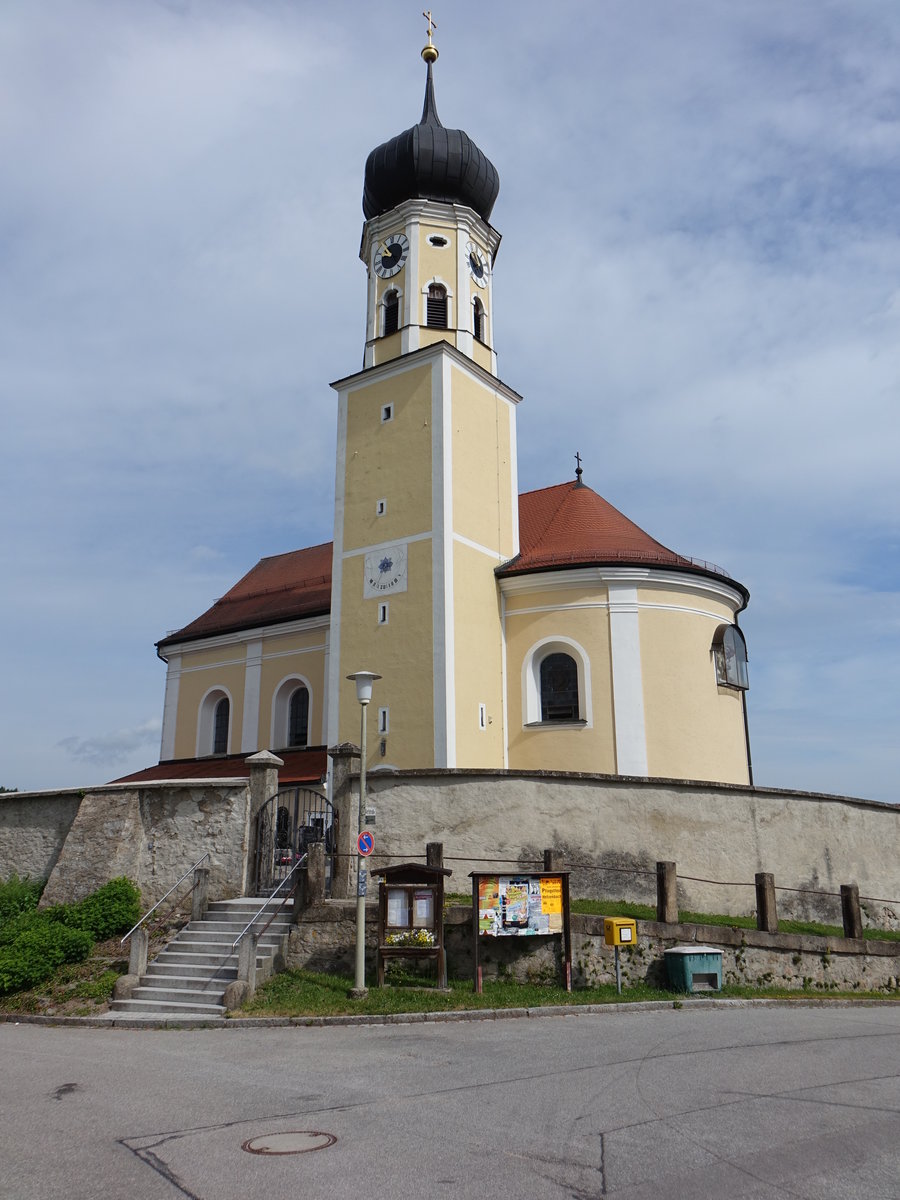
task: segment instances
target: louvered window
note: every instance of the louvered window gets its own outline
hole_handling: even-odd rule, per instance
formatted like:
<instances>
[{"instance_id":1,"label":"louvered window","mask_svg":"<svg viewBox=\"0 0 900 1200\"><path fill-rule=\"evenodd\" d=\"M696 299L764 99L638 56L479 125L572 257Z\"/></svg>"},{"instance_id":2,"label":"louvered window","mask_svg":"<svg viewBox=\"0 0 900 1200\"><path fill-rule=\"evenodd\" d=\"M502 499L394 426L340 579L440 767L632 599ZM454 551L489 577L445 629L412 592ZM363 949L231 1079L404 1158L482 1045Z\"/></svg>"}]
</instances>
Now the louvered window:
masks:
<instances>
[{"instance_id":1,"label":"louvered window","mask_svg":"<svg viewBox=\"0 0 900 1200\"><path fill-rule=\"evenodd\" d=\"M393 290L386 293L384 299L383 334L387 336L396 332L399 327L399 296L397 292Z\"/></svg>"},{"instance_id":2,"label":"louvered window","mask_svg":"<svg viewBox=\"0 0 900 1200\"><path fill-rule=\"evenodd\" d=\"M289 709L289 746L306 746L308 742L309 693L306 687L301 686L294 691L291 697Z\"/></svg>"},{"instance_id":3,"label":"louvered window","mask_svg":"<svg viewBox=\"0 0 900 1200\"><path fill-rule=\"evenodd\" d=\"M213 747L212 754L227 754L228 742L228 731L230 711L229 700L224 696L216 705L214 714Z\"/></svg>"},{"instance_id":4,"label":"louvered window","mask_svg":"<svg viewBox=\"0 0 900 1200\"><path fill-rule=\"evenodd\" d=\"M557 721L577 721L579 716L578 671L576 661L570 656L563 653L554 653L547 656L540 665L541 717L542 722Z\"/></svg>"},{"instance_id":5,"label":"louvered window","mask_svg":"<svg viewBox=\"0 0 900 1200\"><path fill-rule=\"evenodd\" d=\"M448 318L447 289L440 285L431 285L428 290L427 299L427 327L447 328Z\"/></svg>"},{"instance_id":6,"label":"louvered window","mask_svg":"<svg viewBox=\"0 0 900 1200\"><path fill-rule=\"evenodd\" d=\"M473 328L474 336L478 341L485 342L484 325L484 308L480 299L476 297L473 303Z\"/></svg>"}]
</instances>

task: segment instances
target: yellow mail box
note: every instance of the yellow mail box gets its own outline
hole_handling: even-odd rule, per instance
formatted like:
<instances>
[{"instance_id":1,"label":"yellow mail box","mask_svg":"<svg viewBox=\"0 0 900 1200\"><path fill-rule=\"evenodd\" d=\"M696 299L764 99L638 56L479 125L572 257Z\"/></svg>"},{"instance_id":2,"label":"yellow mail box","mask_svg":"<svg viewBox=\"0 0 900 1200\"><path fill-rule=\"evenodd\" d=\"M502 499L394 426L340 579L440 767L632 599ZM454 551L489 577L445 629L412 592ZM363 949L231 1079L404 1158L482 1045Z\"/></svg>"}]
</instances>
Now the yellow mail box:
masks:
<instances>
[{"instance_id":1,"label":"yellow mail box","mask_svg":"<svg viewBox=\"0 0 900 1200\"><path fill-rule=\"evenodd\" d=\"M614 946L625 945L631 945L636 943L636 921L630 918L614 917L606 917L604 921L604 936L605 944Z\"/></svg>"}]
</instances>

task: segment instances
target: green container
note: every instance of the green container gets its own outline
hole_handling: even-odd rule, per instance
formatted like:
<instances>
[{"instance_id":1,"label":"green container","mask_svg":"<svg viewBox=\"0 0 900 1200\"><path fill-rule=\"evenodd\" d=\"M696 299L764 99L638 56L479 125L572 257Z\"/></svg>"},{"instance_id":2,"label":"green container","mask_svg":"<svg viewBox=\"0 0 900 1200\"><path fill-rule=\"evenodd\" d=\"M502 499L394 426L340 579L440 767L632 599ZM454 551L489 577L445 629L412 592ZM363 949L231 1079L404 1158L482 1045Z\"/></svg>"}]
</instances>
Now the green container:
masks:
<instances>
[{"instance_id":1,"label":"green container","mask_svg":"<svg viewBox=\"0 0 900 1200\"><path fill-rule=\"evenodd\" d=\"M664 952L669 985L674 991L692 993L710 990L722 990L722 951L713 947L697 945L674 946Z\"/></svg>"}]
</instances>

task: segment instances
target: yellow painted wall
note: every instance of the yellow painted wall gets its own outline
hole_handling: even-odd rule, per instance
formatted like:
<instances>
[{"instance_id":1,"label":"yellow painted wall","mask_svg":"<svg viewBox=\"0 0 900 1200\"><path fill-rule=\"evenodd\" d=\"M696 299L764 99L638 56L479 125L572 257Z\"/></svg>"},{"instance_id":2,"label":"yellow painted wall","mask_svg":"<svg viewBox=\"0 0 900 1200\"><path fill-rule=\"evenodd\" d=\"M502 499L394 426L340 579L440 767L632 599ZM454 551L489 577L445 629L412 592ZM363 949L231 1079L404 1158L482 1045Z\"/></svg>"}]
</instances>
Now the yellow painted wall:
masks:
<instances>
[{"instance_id":1,"label":"yellow painted wall","mask_svg":"<svg viewBox=\"0 0 900 1200\"><path fill-rule=\"evenodd\" d=\"M288 675L297 674L309 680L312 691L309 719L308 745L321 745L323 738L323 717L325 693L325 630L319 629L288 635L271 636L264 639L260 681L260 698L257 749L275 749L280 747L273 743L271 725L274 695L282 680Z\"/></svg>"},{"instance_id":2,"label":"yellow painted wall","mask_svg":"<svg viewBox=\"0 0 900 1200\"><path fill-rule=\"evenodd\" d=\"M747 784L748 776L741 693L717 686L710 646L718 624L733 623L733 609L725 603L693 594L641 588L638 593L645 724L649 775ZM704 609L716 615L712 616L675 608ZM645 607L649 604L673 607Z\"/></svg>"},{"instance_id":3,"label":"yellow painted wall","mask_svg":"<svg viewBox=\"0 0 900 1200\"><path fill-rule=\"evenodd\" d=\"M359 742L360 711L353 683L344 678L357 670L369 670L384 676L375 685L368 721L369 765L375 767L382 761L393 762L392 743L402 747L401 761L404 767L430 766L434 763L432 568L432 544L430 538L408 546L408 592L363 600L364 557L360 555L343 560L342 613L340 640L340 740ZM384 761L379 754L376 719L379 706L389 706L391 727ZM380 627L376 621L379 599L389 603L389 624Z\"/></svg>"},{"instance_id":4,"label":"yellow painted wall","mask_svg":"<svg viewBox=\"0 0 900 1200\"><path fill-rule=\"evenodd\" d=\"M223 687L231 696L231 713L229 753L237 753L241 747L246 655L246 648L242 645L218 650L187 651L183 655L178 697L175 746L175 758L193 758L197 753L197 735L200 704L204 695L213 687ZM219 662L225 655L230 660L227 665L217 665L216 658L218 652ZM240 661L234 661L240 655Z\"/></svg>"},{"instance_id":5,"label":"yellow painted wall","mask_svg":"<svg viewBox=\"0 0 900 1200\"><path fill-rule=\"evenodd\" d=\"M388 379L371 382L349 393L345 473L344 548L353 549L431 530L431 471L432 449L431 410L431 365L426 363ZM381 418L382 405L393 404L393 419L384 423ZM376 500L387 499L386 515L376 516Z\"/></svg>"},{"instance_id":6,"label":"yellow painted wall","mask_svg":"<svg viewBox=\"0 0 900 1200\"><path fill-rule=\"evenodd\" d=\"M452 404L453 518L455 532L508 557L514 553L513 538L511 464L511 408L488 388L455 366L451 372Z\"/></svg>"},{"instance_id":7,"label":"yellow painted wall","mask_svg":"<svg viewBox=\"0 0 900 1200\"><path fill-rule=\"evenodd\" d=\"M503 768L504 752L502 665L502 641L499 594L494 574L495 560L457 541L454 545L454 626L456 713L456 766ZM490 721L482 732L478 720L480 703L484 703Z\"/></svg>"},{"instance_id":8,"label":"yellow painted wall","mask_svg":"<svg viewBox=\"0 0 900 1200\"><path fill-rule=\"evenodd\" d=\"M576 602L585 600L584 589L561 589L507 597L507 687L509 722L509 767L513 769L548 769L608 773L615 772L615 745L611 698L611 672L608 610L604 607L575 607ZM523 728L523 663L532 646L543 638L568 636L583 647L590 660L593 728ZM605 589L598 588L590 595L593 601L606 602ZM546 611L524 613L525 608L539 608Z\"/></svg>"},{"instance_id":9,"label":"yellow painted wall","mask_svg":"<svg viewBox=\"0 0 900 1200\"><path fill-rule=\"evenodd\" d=\"M484 369L488 371L493 371L492 357L490 347L475 340L473 342L473 358L476 363ZM488 332L490 337L490 328Z\"/></svg>"}]
</instances>

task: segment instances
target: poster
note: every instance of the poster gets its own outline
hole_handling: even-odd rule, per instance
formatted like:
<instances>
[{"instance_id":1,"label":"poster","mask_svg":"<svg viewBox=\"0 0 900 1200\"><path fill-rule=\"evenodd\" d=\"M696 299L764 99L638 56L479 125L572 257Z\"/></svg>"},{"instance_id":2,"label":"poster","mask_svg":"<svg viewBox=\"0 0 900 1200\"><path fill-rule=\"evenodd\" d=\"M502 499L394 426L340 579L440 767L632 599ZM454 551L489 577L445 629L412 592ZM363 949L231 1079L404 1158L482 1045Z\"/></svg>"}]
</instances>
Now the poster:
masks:
<instances>
[{"instance_id":1,"label":"poster","mask_svg":"<svg viewBox=\"0 0 900 1200\"><path fill-rule=\"evenodd\" d=\"M543 878L528 876L486 876L479 879L478 892L478 925L481 936L516 936L560 933L563 929L562 900L562 877Z\"/></svg>"}]
</instances>

